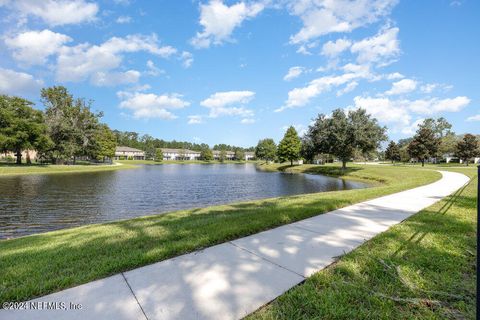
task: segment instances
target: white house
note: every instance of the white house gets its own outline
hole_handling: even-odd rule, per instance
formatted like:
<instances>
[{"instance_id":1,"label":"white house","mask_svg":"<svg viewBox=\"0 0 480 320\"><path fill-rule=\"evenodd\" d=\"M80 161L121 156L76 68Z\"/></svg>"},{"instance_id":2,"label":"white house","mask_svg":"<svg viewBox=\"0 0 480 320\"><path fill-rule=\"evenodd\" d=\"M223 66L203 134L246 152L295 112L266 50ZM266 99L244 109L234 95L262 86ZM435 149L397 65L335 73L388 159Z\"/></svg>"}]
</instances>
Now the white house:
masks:
<instances>
[{"instance_id":1,"label":"white house","mask_svg":"<svg viewBox=\"0 0 480 320\"><path fill-rule=\"evenodd\" d=\"M200 152L187 149L179 149L165 148L161 148L163 155L163 160L199 160L201 156Z\"/></svg>"},{"instance_id":2,"label":"white house","mask_svg":"<svg viewBox=\"0 0 480 320\"><path fill-rule=\"evenodd\" d=\"M232 151L225 151L226 159L227 160L234 160L235 156L235 153ZM214 150L212 151L214 160L218 160L220 159L220 155L221 151L218 150Z\"/></svg>"},{"instance_id":3,"label":"white house","mask_svg":"<svg viewBox=\"0 0 480 320\"><path fill-rule=\"evenodd\" d=\"M123 146L117 146L115 152L114 160L118 160L123 159L127 160L128 159L139 160L143 160L145 159L145 155L144 151L137 149L129 147Z\"/></svg>"},{"instance_id":4,"label":"white house","mask_svg":"<svg viewBox=\"0 0 480 320\"><path fill-rule=\"evenodd\" d=\"M255 157L255 153L253 152L247 152L243 153L245 154L245 159L246 161L253 160Z\"/></svg>"}]
</instances>

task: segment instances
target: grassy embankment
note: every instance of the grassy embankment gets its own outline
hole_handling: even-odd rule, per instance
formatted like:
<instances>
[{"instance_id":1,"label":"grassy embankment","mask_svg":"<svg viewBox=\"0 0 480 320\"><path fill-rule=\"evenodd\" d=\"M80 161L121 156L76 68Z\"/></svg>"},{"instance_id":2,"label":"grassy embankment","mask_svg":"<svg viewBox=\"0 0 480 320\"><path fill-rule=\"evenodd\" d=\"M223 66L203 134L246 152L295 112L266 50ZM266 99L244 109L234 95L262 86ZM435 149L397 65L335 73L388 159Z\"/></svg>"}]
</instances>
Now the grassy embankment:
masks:
<instances>
[{"instance_id":1,"label":"grassy embankment","mask_svg":"<svg viewBox=\"0 0 480 320\"><path fill-rule=\"evenodd\" d=\"M165 214L115 222L62 230L20 238L0 241L0 301L19 301L43 295L158 261L217 244L312 216L354 203L432 182L440 177L439 172L406 168L384 167L352 165L344 174L338 166L310 166L294 167L295 172L305 170L372 182L376 186L365 189L330 192L275 198L197 209L179 211Z\"/></svg>"},{"instance_id":2,"label":"grassy embankment","mask_svg":"<svg viewBox=\"0 0 480 320\"><path fill-rule=\"evenodd\" d=\"M69 165L61 165L39 164L30 164L32 165L23 164L19 165L15 164L4 163L0 163L0 176L15 175L43 174L64 173L91 172L105 171L123 169L135 168L136 167L129 164L117 165L107 165L109 164L101 165L89 165L85 164Z\"/></svg>"},{"instance_id":3,"label":"grassy embankment","mask_svg":"<svg viewBox=\"0 0 480 320\"><path fill-rule=\"evenodd\" d=\"M334 264L310 277L302 284L292 289L252 315L247 319L425 319L475 319L476 284L476 214L477 186L476 168L468 169L440 169L463 173L473 178L466 187L386 231L340 259Z\"/></svg>"}]
</instances>

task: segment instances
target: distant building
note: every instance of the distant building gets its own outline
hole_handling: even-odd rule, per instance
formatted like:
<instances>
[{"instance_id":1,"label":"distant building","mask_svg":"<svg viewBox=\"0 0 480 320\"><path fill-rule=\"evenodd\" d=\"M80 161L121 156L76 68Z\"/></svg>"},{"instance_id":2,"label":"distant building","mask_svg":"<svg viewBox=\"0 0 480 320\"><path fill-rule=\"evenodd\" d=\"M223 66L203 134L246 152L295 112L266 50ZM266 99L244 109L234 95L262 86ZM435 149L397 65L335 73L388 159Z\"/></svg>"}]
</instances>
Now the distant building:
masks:
<instances>
[{"instance_id":1,"label":"distant building","mask_svg":"<svg viewBox=\"0 0 480 320\"><path fill-rule=\"evenodd\" d=\"M253 152L247 152L243 153L245 154L245 159L246 161L253 160L255 157L255 153Z\"/></svg>"},{"instance_id":2,"label":"distant building","mask_svg":"<svg viewBox=\"0 0 480 320\"><path fill-rule=\"evenodd\" d=\"M235 158L235 153L232 151L225 151L226 160L234 160ZM214 150L212 151L214 160L219 160L220 158L220 153L223 151L218 150Z\"/></svg>"},{"instance_id":3,"label":"distant building","mask_svg":"<svg viewBox=\"0 0 480 320\"><path fill-rule=\"evenodd\" d=\"M114 160L118 160L122 159L129 160L127 159L140 160L145 160L145 152L141 150L129 147L123 146L117 146L115 152Z\"/></svg>"},{"instance_id":4,"label":"distant building","mask_svg":"<svg viewBox=\"0 0 480 320\"><path fill-rule=\"evenodd\" d=\"M165 148L161 148L163 155L163 160L199 160L201 156L201 154L199 151L195 151L187 149L177 149Z\"/></svg>"}]
</instances>

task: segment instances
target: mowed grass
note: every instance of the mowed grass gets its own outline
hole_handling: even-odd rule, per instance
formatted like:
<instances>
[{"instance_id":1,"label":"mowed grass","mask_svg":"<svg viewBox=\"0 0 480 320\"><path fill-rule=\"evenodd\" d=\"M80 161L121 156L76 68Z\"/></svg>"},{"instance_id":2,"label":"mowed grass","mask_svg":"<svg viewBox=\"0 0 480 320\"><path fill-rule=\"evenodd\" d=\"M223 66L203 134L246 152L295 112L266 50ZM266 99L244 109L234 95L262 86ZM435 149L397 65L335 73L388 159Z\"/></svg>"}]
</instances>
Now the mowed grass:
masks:
<instances>
[{"instance_id":1,"label":"mowed grass","mask_svg":"<svg viewBox=\"0 0 480 320\"><path fill-rule=\"evenodd\" d=\"M165 214L62 230L20 238L0 241L0 302L9 301L21 301L50 293L196 250L326 212L358 202L432 182L440 178L439 172L406 168L363 166L356 165L343 172L335 166L304 166L303 170L332 174L337 173L348 178L375 182L375 187L364 189L310 194L276 198L197 209L179 211ZM295 167L296 171L301 172L303 167Z\"/></svg>"},{"instance_id":2,"label":"mowed grass","mask_svg":"<svg viewBox=\"0 0 480 320\"><path fill-rule=\"evenodd\" d=\"M13 164L0 163L0 176L13 175L45 174L60 173L94 172L101 171L106 171L122 169L126 169L135 168L135 166L127 165L87 165L83 164L75 165L70 165L30 164L32 165L23 164L19 165Z\"/></svg>"},{"instance_id":3,"label":"mowed grass","mask_svg":"<svg viewBox=\"0 0 480 320\"><path fill-rule=\"evenodd\" d=\"M475 319L476 283L476 219L477 184L476 168L466 169L444 169L459 172L473 177L469 184L452 195L424 210L398 225L379 235L340 259L334 264L310 277L302 284L292 289L252 315L247 319L446 319Z\"/></svg>"}]
</instances>

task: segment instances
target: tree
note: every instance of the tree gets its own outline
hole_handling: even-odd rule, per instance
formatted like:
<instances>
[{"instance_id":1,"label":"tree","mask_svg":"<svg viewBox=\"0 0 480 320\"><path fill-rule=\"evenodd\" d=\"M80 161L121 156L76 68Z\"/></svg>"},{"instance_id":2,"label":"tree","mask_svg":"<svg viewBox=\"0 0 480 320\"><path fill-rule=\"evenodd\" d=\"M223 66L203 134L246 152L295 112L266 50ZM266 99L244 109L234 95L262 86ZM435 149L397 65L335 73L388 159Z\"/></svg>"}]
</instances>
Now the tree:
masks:
<instances>
[{"instance_id":1,"label":"tree","mask_svg":"<svg viewBox=\"0 0 480 320\"><path fill-rule=\"evenodd\" d=\"M462 140L458 141L456 148L456 155L465 162L468 167L469 161L470 159L479 155L480 153L479 146L479 142L477 138L473 135L471 134L465 134Z\"/></svg>"},{"instance_id":2,"label":"tree","mask_svg":"<svg viewBox=\"0 0 480 320\"><path fill-rule=\"evenodd\" d=\"M239 148L236 148L235 151L235 159L241 161L241 160L245 160L245 154L243 150Z\"/></svg>"},{"instance_id":3,"label":"tree","mask_svg":"<svg viewBox=\"0 0 480 320\"><path fill-rule=\"evenodd\" d=\"M161 148L157 148L155 151L154 161L155 160L157 162L162 162L163 160L163 152Z\"/></svg>"},{"instance_id":4,"label":"tree","mask_svg":"<svg viewBox=\"0 0 480 320\"><path fill-rule=\"evenodd\" d=\"M202 160L209 161L213 160L213 154L211 149L207 146L207 147L202 149L200 153L200 156Z\"/></svg>"},{"instance_id":5,"label":"tree","mask_svg":"<svg viewBox=\"0 0 480 320\"><path fill-rule=\"evenodd\" d=\"M273 139L267 138L259 141L255 149L255 156L257 159L261 159L267 161L272 161L275 159L277 148L275 143Z\"/></svg>"},{"instance_id":6,"label":"tree","mask_svg":"<svg viewBox=\"0 0 480 320\"><path fill-rule=\"evenodd\" d=\"M334 155L342 161L342 169L346 169L346 164L353 156L357 148L363 155L375 150L380 146L380 142L386 140L385 130L387 129L378 125L378 121L366 113L366 110L361 109L350 111L347 116L342 109L335 109L330 118L321 113L309 128L309 134L318 153L326 153Z\"/></svg>"},{"instance_id":7,"label":"tree","mask_svg":"<svg viewBox=\"0 0 480 320\"><path fill-rule=\"evenodd\" d=\"M392 161L392 163L395 163L395 161L400 161L401 157L400 156L400 150L397 144L392 140L389 144L385 151L385 158Z\"/></svg>"},{"instance_id":8,"label":"tree","mask_svg":"<svg viewBox=\"0 0 480 320\"><path fill-rule=\"evenodd\" d=\"M410 156L418 159L422 164L423 168L425 161L428 157L435 157L437 153L439 144L439 139L431 128L423 126L419 126L416 135L414 136L407 149Z\"/></svg>"},{"instance_id":9,"label":"tree","mask_svg":"<svg viewBox=\"0 0 480 320\"><path fill-rule=\"evenodd\" d=\"M283 138L279 144L277 152L279 160L282 162L286 160L290 161L290 162L293 167L293 161L298 160L300 157L301 146L301 142L298 136L297 132L293 126L290 126L287 130Z\"/></svg>"},{"instance_id":10,"label":"tree","mask_svg":"<svg viewBox=\"0 0 480 320\"><path fill-rule=\"evenodd\" d=\"M219 160L220 162L224 162L226 159L227 154L225 149L221 149L223 150L220 150L219 156Z\"/></svg>"},{"instance_id":11,"label":"tree","mask_svg":"<svg viewBox=\"0 0 480 320\"><path fill-rule=\"evenodd\" d=\"M301 157L305 159L308 162L312 163L315 157L316 153L315 147L311 138L308 134L305 134L301 139L301 145L302 145L300 153Z\"/></svg>"},{"instance_id":12,"label":"tree","mask_svg":"<svg viewBox=\"0 0 480 320\"><path fill-rule=\"evenodd\" d=\"M450 133L440 138L440 142L438 150L438 154L443 156L444 155L452 155L456 152L456 148L458 140L457 136L452 133Z\"/></svg>"},{"instance_id":13,"label":"tree","mask_svg":"<svg viewBox=\"0 0 480 320\"><path fill-rule=\"evenodd\" d=\"M77 155L89 155L95 147L94 137L100 124L99 119L104 115L101 113L96 114L91 111L91 101L86 101L82 98L74 99L65 87L61 86L48 87L41 90L41 95L42 101L45 106L45 117L48 129L48 133L53 143L50 154L54 162L60 160L64 161L73 158L74 162Z\"/></svg>"},{"instance_id":14,"label":"tree","mask_svg":"<svg viewBox=\"0 0 480 320\"><path fill-rule=\"evenodd\" d=\"M91 154L92 158L101 159L105 162L105 158L113 158L115 154L115 150L117 145L116 138L114 134L106 124L100 124L97 129L94 138L94 145L93 150Z\"/></svg>"},{"instance_id":15,"label":"tree","mask_svg":"<svg viewBox=\"0 0 480 320\"><path fill-rule=\"evenodd\" d=\"M0 95L0 149L3 151L13 151L16 155L16 164L22 164L22 150L35 149L41 150L46 149L50 142L47 135L47 129L44 121L42 112L31 107L34 103L18 97L11 97L4 95ZM26 161L30 161L29 156Z\"/></svg>"}]
</instances>

